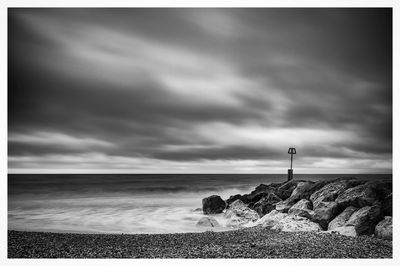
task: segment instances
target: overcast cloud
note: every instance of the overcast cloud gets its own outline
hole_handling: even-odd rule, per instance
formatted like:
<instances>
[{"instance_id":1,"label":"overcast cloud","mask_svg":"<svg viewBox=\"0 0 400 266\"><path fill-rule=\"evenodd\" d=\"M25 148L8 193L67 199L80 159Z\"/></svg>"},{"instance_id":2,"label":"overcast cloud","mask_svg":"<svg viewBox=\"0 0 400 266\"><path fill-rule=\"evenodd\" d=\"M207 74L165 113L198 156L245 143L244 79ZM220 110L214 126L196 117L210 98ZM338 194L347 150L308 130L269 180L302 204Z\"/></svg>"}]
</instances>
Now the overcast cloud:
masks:
<instances>
[{"instance_id":1,"label":"overcast cloud","mask_svg":"<svg viewBox=\"0 0 400 266\"><path fill-rule=\"evenodd\" d=\"M290 164L287 149L293 145L297 150L294 165L295 173L392 173L392 9L9 9L8 96L8 155L10 172L99 172L220 173L285 173Z\"/></svg>"}]
</instances>

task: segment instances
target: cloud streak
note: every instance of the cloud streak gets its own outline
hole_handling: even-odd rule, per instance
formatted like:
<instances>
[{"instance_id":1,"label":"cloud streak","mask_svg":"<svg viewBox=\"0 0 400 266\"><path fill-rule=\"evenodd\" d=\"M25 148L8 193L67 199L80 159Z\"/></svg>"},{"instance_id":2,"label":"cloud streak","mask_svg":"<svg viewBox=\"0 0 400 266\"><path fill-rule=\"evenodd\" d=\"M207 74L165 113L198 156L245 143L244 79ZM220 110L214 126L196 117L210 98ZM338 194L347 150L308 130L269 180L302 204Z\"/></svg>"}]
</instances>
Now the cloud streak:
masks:
<instances>
[{"instance_id":1,"label":"cloud streak","mask_svg":"<svg viewBox=\"0 0 400 266\"><path fill-rule=\"evenodd\" d=\"M78 171L175 172L245 172L285 172L287 167L287 147L295 145L299 152L296 166L302 172L392 172L392 128L391 9L9 9L9 93L8 106L9 130L8 149L10 171L74 171Z\"/></svg>"}]
</instances>

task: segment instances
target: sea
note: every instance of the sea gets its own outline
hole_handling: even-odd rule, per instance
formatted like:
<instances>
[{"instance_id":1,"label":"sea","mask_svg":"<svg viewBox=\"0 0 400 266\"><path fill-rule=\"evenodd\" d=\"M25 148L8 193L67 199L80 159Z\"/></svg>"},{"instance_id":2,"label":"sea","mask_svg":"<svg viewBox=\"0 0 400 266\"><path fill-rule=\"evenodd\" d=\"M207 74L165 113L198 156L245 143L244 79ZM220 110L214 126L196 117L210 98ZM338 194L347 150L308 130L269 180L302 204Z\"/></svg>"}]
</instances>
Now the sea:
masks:
<instances>
[{"instance_id":1,"label":"sea","mask_svg":"<svg viewBox=\"0 0 400 266\"><path fill-rule=\"evenodd\" d=\"M204 216L201 209L203 198L213 195L219 195L223 200L227 199L232 195L250 193L257 185L286 181L286 174L112 174L8 174L8 230L51 232L90 233L142 234L196 232L206 231L211 229L197 226L197 222ZM392 180L392 174L349 175L343 174L303 174L295 175L295 179L316 181L334 179L340 177L353 177L374 180ZM227 230L223 214L219 214L214 216L222 226L213 230Z\"/></svg>"}]
</instances>

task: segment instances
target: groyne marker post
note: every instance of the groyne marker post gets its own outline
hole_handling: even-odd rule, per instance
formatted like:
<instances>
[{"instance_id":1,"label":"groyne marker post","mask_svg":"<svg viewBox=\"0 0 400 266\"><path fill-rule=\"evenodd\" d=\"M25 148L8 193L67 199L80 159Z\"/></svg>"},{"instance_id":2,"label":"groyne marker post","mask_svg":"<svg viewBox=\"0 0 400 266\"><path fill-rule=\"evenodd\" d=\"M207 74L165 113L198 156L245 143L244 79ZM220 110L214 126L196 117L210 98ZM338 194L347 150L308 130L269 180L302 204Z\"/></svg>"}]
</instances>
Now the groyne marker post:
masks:
<instances>
[{"instance_id":1,"label":"groyne marker post","mask_svg":"<svg viewBox=\"0 0 400 266\"><path fill-rule=\"evenodd\" d=\"M293 154L296 154L296 149L292 147L291 146L288 150L288 154L291 154L291 163L290 167L291 166L289 170L288 168L288 181L292 180L293 178L293 171L292 167L293 163Z\"/></svg>"}]
</instances>

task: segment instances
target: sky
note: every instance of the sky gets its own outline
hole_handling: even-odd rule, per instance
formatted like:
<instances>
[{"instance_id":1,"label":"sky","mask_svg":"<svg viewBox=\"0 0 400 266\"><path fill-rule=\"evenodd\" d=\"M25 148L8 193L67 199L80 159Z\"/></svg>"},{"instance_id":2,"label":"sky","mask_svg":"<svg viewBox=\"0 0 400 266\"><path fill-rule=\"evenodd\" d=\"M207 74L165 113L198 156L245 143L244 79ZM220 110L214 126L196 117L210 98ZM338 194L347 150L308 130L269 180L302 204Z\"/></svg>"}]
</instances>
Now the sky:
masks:
<instances>
[{"instance_id":1,"label":"sky","mask_svg":"<svg viewBox=\"0 0 400 266\"><path fill-rule=\"evenodd\" d=\"M321 9L277 8L153 9L133 8L127 9L27 9L9 8L8 13L8 172L13 173L69 172L174 173L285 173L290 166L289 146L297 149L293 165L294 173L392 173L392 9Z\"/></svg>"}]
</instances>

